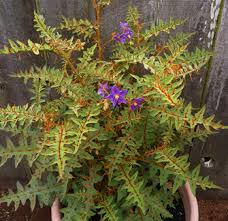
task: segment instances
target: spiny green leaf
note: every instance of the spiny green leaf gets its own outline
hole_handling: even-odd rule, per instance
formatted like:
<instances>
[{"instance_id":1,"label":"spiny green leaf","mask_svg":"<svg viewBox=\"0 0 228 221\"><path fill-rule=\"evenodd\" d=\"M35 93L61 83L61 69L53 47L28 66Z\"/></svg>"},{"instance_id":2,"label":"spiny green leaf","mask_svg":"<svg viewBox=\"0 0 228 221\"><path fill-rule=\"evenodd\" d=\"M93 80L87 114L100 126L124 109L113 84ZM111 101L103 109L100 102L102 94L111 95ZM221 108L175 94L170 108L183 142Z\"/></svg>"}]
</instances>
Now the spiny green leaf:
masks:
<instances>
[{"instance_id":1,"label":"spiny green leaf","mask_svg":"<svg viewBox=\"0 0 228 221\"><path fill-rule=\"evenodd\" d=\"M52 178L49 177L48 180L51 181L51 179L52 179L52 184L50 181L48 184L41 184L37 179L33 178L32 178L28 184L24 187L18 182L17 183L17 192L13 192L12 190L9 190L9 193L7 195L3 195L0 199L0 203L6 202L8 206L13 202L15 205L15 210L17 209L20 203L21 202L23 206L28 199L30 202L31 210L33 210L35 206L35 199L36 197L45 199L46 200L42 202L46 205L49 205L51 202L51 198L53 198L49 195L50 193L55 194L65 194L66 183L59 183L53 182L55 180Z\"/></svg>"},{"instance_id":2,"label":"spiny green leaf","mask_svg":"<svg viewBox=\"0 0 228 221\"><path fill-rule=\"evenodd\" d=\"M148 30L147 29L143 35L146 41L147 40L151 37L154 36L156 36L162 32L164 32L169 33L170 31L171 30L176 28L176 26L181 25L183 22L183 20L173 20L171 17L168 22L165 22L161 20L160 19L157 25L152 25Z\"/></svg>"},{"instance_id":3,"label":"spiny green leaf","mask_svg":"<svg viewBox=\"0 0 228 221\"><path fill-rule=\"evenodd\" d=\"M50 46L47 44L41 44L32 42L29 38L28 43L29 44L26 44L18 40L15 42L11 41L13 40L8 40L9 42L9 46L4 46L4 48L2 49L0 49L0 54L12 54L22 52L31 52L35 54L35 55L39 55L40 51L48 51L52 50Z\"/></svg>"}]
</instances>

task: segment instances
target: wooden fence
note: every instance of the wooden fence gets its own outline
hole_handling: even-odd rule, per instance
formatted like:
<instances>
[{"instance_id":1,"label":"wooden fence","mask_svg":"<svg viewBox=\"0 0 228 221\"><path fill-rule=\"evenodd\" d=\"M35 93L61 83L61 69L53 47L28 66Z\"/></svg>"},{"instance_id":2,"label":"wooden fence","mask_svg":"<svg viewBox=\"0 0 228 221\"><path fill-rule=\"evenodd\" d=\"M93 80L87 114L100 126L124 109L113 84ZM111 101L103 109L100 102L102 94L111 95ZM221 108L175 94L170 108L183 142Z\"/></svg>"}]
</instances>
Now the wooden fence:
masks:
<instances>
[{"instance_id":1,"label":"wooden fence","mask_svg":"<svg viewBox=\"0 0 228 221\"><path fill-rule=\"evenodd\" d=\"M201 75L195 76L190 79L183 96L196 107L206 105L207 109L207 113L216 115L216 120L221 120L224 124L228 125L228 0L112 0L111 5L102 12L103 39L107 40L113 31L118 28L119 22L124 20L128 8L131 4L137 6L146 25L156 23L159 19L168 20L169 17L186 19L185 24L179 27L177 31L190 32L195 32L194 36L191 40L190 48L198 47L212 50L214 54L207 67L202 70ZM14 40L18 39L24 41L28 38L35 40L37 36L36 35L33 28L33 11L36 10L45 16L48 24L52 25L57 24L60 20L62 15L70 17L94 19L94 15L91 0L0 0L0 47L7 43L8 38ZM213 163L212 167L202 167L202 174L209 175L214 182L224 188L223 190L211 190L200 194L201 197L212 198L228 198L228 131L226 130L209 138L206 143L197 143L191 148L190 159L193 165L200 163L203 158ZM27 103L29 98L28 92L22 82L17 80L13 80L8 77L11 73L15 72L21 68L26 68L29 64L43 62L40 58L29 55L21 54L20 57L14 55L10 56L0 56L0 107L5 107L8 103L20 105ZM22 162L19 167L15 170L13 161L11 161L0 170L0 189L13 185L17 179L25 182L31 171ZM3 145L7 134L2 131L0 134L0 141Z\"/></svg>"}]
</instances>

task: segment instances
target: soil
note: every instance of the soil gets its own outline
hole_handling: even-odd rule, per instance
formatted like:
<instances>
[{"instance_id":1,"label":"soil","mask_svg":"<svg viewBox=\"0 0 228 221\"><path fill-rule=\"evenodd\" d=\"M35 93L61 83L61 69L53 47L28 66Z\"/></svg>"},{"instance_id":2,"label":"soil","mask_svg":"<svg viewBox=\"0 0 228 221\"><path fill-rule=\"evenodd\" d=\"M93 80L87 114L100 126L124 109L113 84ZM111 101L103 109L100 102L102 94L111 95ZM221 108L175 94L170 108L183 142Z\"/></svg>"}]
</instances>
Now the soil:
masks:
<instances>
[{"instance_id":1,"label":"soil","mask_svg":"<svg viewBox=\"0 0 228 221\"><path fill-rule=\"evenodd\" d=\"M199 207L200 217L199 221L228 221L228 200L200 200L198 201Z\"/></svg>"},{"instance_id":2,"label":"soil","mask_svg":"<svg viewBox=\"0 0 228 221\"><path fill-rule=\"evenodd\" d=\"M0 221L51 221L50 214L50 208L35 208L33 212L30 211L30 207L26 204L25 206L20 206L17 211L14 211L13 205L9 207L8 208L6 204L1 204L0 207ZM198 201L199 205L200 217L199 221L228 221L228 200L200 200ZM183 207L181 203L180 203L176 205L176 209L171 209L170 207L170 211L174 216L174 218L166 221L184 221Z\"/></svg>"},{"instance_id":3,"label":"soil","mask_svg":"<svg viewBox=\"0 0 228 221\"><path fill-rule=\"evenodd\" d=\"M198 200L199 210L199 221L228 221L228 200ZM184 210L182 202L177 202L175 206L176 206L175 209L171 208L169 210L173 215L173 219L169 219L166 221L184 221Z\"/></svg>"},{"instance_id":4,"label":"soil","mask_svg":"<svg viewBox=\"0 0 228 221\"><path fill-rule=\"evenodd\" d=\"M33 212L31 212L29 205L21 206L20 205L17 211L14 211L14 207L12 206L7 207L7 205L5 204L1 204L0 207L0 221L43 221L51 221L50 214L50 208L35 208Z\"/></svg>"}]
</instances>

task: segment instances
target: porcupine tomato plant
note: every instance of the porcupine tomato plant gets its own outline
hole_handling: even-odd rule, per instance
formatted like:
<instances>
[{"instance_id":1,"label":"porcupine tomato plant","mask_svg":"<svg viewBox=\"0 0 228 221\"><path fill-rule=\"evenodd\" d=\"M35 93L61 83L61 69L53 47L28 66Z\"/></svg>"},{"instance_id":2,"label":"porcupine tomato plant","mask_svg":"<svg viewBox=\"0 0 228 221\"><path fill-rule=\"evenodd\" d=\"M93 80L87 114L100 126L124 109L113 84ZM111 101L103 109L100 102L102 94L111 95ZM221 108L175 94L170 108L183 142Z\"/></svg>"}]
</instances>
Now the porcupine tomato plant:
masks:
<instances>
[{"instance_id":1,"label":"porcupine tomato plant","mask_svg":"<svg viewBox=\"0 0 228 221\"><path fill-rule=\"evenodd\" d=\"M189 169L188 156L183 153L184 147L191 145L193 139L203 139L216 130L223 128L221 124L214 121L214 116L205 117L205 107L193 111L192 103L187 103L181 96L187 77L197 73L211 57L211 53L201 49L188 52L188 41L192 34L180 33L169 36L169 32L184 22L180 20L161 21L156 25L144 27L136 8L130 7L126 19L120 23L119 29L113 30L112 41L102 42L100 11L111 2L104 0L93 0L96 16L96 22L64 18L57 27L47 26L42 15L34 13L34 27L41 38L37 43L30 40L26 43L9 40L9 45L0 50L1 54L33 53L38 56L50 53L58 57L57 64L31 67L27 70L16 73L11 77L22 78L32 94L29 104L21 106L9 106L0 109L0 127L11 134L6 140L7 148L0 148L0 163L1 167L9 158L14 158L16 167L24 158L33 172L29 181L24 187L17 181L17 190L4 195L0 198L0 202L14 203L16 208L28 200L33 210L38 200L40 205L51 205L57 197L63 205L62 213L64 221L78 221L89 220L96 215L102 220L118 221L129 220L161 220L172 216L167 210L177 196L176 190L188 180L193 191L199 186L204 189L217 187L212 183L199 175L200 167ZM160 33L166 33L168 38L159 46L155 40ZM59 94L54 99L50 99L47 93L51 90ZM112 53L104 56L106 48L112 48ZM13 141L15 137L19 138L17 146Z\"/></svg>"}]
</instances>

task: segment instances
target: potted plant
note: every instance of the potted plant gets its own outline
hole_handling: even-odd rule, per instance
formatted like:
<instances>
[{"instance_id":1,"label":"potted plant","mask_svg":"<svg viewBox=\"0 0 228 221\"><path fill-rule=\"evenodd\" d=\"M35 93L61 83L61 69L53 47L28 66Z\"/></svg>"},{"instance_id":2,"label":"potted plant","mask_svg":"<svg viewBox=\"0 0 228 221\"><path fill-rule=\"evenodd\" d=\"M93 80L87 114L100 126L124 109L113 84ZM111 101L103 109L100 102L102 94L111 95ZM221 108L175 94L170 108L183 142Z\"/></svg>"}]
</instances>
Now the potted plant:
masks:
<instances>
[{"instance_id":1,"label":"potted plant","mask_svg":"<svg viewBox=\"0 0 228 221\"><path fill-rule=\"evenodd\" d=\"M188 41L192 34L178 34L171 37L160 46L153 39L161 33L168 33L178 25L182 25L182 21L170 19L167 23L161 21L157 26L153 25L147 29L141 24L137 8L130 7L126 20L120 23L120 30L112 35L112 40L104 44L101 38L100 10L110 3L106 0L92 1L96 12L96 20L94 24L87 20L64 19L60 25L54 28L46 25L43 16L34 13L34 26L42 40L37 44L29 40L27 44L18 41L14 42L9 39L9 45L0 50L1 54L32 52L37 55L45 53L53 53L60 59L52 66L35 66L28 70L17 73L12 76L24 79L32 94L30 103L23 106L10 106L0 109L1 128L11 133L11 138L6 139L7 148L0 148L1 166L10 158L14 156L16 167L24 157L32 171L31 179L24 187L18 182L16 192L11 191L0 198L0 202L14 203L16 208L28 200L33 210L37 201L42 205L51 205L56 198L63 204L63 220L130 220L162 220L172 216L167 209L178 196L177 189L187 182L194 194L197 186L204 188L216 188L217 186L199 175L200 168L189 169L188 155L183 155L183 148L197 138L203 139L216 130L223 128L222 124L214 122L214 116L204 117L205 108L193 111L193 107L180 97L187 77L195 73L209 60L211 53L198 49L193 52L187 52ZM104 59L104 51L108 43L114 52ZM47 97L50 89L56 91L58 95L54 100ZM11 140L15 138L19 139L17 147ZM58 208L56 200L53 209Z\"/></svg>"}]
</instances>

